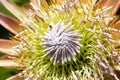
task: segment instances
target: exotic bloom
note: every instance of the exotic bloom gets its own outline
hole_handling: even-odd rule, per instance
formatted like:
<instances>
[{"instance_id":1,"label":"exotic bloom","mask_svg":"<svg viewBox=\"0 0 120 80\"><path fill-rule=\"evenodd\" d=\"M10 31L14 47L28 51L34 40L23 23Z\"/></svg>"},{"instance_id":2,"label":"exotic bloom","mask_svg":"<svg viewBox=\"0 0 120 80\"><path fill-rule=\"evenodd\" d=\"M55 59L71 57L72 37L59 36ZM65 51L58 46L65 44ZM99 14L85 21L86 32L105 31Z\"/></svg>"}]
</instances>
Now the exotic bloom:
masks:
<instances>
[{"instance_id":1,"label":"exotic bloom","mask_svg":"<svg viewBox=\"0 0 120 80\"><path fill-rule=\"evenodd\" d=\"M31 0L30 5L25 5L23 8L24 12L20 9L13 3L9 0L0 0L1 3L16 16L17 20L14 19L3 14L0 14L0 24L10 31L16 35L9 40L0 40L0 51L12 56L3 61L6 57L2 57L0 61L0 66L11 67L15 67L21 71L18 75L10 78L8 80L21 78L19 79L42 80L111 80L111 79L115 80L119 80L120 75L115 72L120 69L120 55L119 51L120 41L119 43L120 38L119 33L120 35L119 27L120 21L117 19L120 18L115 15L120 6L120 0L45 0Z\"/></svg>"}]
</instances>

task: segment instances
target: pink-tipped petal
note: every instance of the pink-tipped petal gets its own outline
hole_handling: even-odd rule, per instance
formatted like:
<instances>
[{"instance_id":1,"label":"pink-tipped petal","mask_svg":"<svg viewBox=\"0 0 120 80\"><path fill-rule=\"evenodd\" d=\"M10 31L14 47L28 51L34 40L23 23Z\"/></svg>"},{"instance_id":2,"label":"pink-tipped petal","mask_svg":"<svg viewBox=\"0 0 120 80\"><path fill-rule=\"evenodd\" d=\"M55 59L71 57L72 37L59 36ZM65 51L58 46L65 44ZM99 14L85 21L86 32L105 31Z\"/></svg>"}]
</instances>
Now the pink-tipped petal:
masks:
<instances>
[{"instance_id":1,"label":"pink-tipped petal","mask_svg":"<svg viewBox=\"0 0 120 80\"><path fill-rule=\"evenodd\" d=\"M15 4L10 0L0 0L0 1L5 7L6 8L14 15L20 20L22 21L24 17L26 17L25 13L19 8L18 8L16 4Z\"/></svg>"},{"instance_id":2,"label":"pink-tipped petal","mask_svg":"<svg viewBox=\"0 0 120 80\"><path fill-rule=\"evenodd\" d=\"M118 31L111 31L111 33L114 39L118 39L119 41L120 37L120 20L117 20L117 21L113 23L110 27L112 27L118 29Z\"/></svg>"},{"instance_id":3,"label":"pink-tipped petal","mask_svg":"<svg viewBox=\"0 0 120 80\"><path fill-rule=\"evenodd\" d=\"M108 7L112 6L112 7L109 11L109 12L111 15L115 15L118 10L120 7L120 0L108 0L105 4L104 6Z\"/></svg>"},{"instance_id":4,"label":"pink-tipped petal","mask_svg":"<svg viewBox=\"0 0 120 80\"><path fill-rule=\"evenodd\" d=\"M120 37L120 32L116 31L111 31L112 36L114 39L118 39L119 41Z\"/></svg>"},{"instance_id":5,"label":"pink-tipped petal","mask_svg":"<svg viewBox=\"0 0 120 80\"><path fill-rule=\"evenodd\" d=\"M17 74L18 75L15 75L5 80L25 80L23 79L25 78L21 77Z\"/></svg>"},{"instance_id":6,"label":"pink-tipped petal","mask_svg":"<svg viewBox=\"0 0 120 80\"><path fill-rule=\"evenodd\" d=\"M9 60L9 58L10 60L9 55L3 55L5 56L1 56L0 59L1 60Z\"/></svg>"},{"instance_id":7,"label":"pink-tipped petal","mask_svg":"<svg viewBox=\"0 0 120 80\"><path fill-rule=\"evenodd\" d=\"M37 6L39 4L41 3L37 2L41 0L30 0L31 3Z\"/></svg>"},{"instance_id":8,"label":"pink-tipped petal","mask_svg":"<svg viewBox=\"0 0 120 80\"><path fill-rule=\"evenodd\" d=\"M31 6L28 4L24 4L22 7L25 13L28 14L32 13Z\"/></svg>"},{"instance_id":9,"label":"pink-tipped petal","mask_svg":"<svg viewBox=\"0 0 120 80\"><path fill-rule=\"evenodd\" d=\"M1 25L7 29L14 34L16 34L20 32L22 27L19 26L19 22L13 18L8 16L1 13L0 14L0 25Z\"/></svg>"},{"instance_id":10,"label":"pink-tipped petal","mask_svg":"<svg viewBox=\"0 0 120 80\"><path fill-rule=\"evenodd\" d=\"M21 66L19 65L12 60L0 60L0 65L1 67L10 68L16 68Z\"/></svg>"},{"instance_id":11,"label":"pink-tipped petal","mask_svg":"<svg viewBox=\"0 0 120 80\"><path fill-rule=\"evenodd\" d=\"M120 20L118 20L114 25L114 27L120 30Z\"/></svg>"},{"instance_id":12,"label":"pink-tipped petal","mask_svg":"<svg viewBox=\"0 0 120 80\"><path fill-rule=\"evenodd\" d=\"M12 40L8 40L0 39L0 52L5 53L9 55L13 55L17 56L16 52L15 51L12 47L18 44L17 42Z\"/></svg>"},{"instance_id":13,"label":"pink-tipped petal","mask_svg":"<svg viewBox=\"0 0 120 80\"><path fill-rule=\"evenodd\" d=\"M120 0L99 0L97 4L95 5L97 6L101 6L99 8L107 7L105 8L111 7L108 11L109 14L113 16L113 14L114 16L120 7Z\"/></svg>"},{"instance_id":14,"label":"pink-tipped petal","mask_svg":"<svg viewBox=\"0 0 120 80\"><path fill-rule=\"evenodd\" d=\"M33 4L41 8L42 7L46 8L47 6L48 8L48 4L46 0L30 0L32 4Z\"/></svg>"}]
</instances>

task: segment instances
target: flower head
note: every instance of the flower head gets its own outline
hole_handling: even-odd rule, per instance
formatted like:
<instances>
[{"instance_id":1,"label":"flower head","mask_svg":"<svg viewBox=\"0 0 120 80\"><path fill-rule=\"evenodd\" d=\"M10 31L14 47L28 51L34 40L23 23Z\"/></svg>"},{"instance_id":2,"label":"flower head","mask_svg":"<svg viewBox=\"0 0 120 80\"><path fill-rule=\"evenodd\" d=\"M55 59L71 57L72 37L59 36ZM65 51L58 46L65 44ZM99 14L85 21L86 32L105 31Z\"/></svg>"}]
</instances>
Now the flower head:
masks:
<instances>
[{"instance_id":1,"label":"flower head","mask_svg":"<svg viewBox=\"0 0 120 80\"><path fill-rule=\"evenodd\" d=\"M114 16L118 8L119 8L120 2L119 0L116 0L115 3L109 3L109 0L105 1L101 0L97 2L97 0L61 0L63 1L55 0L47 0L49 1L41 0L31 0L30 6L32 7L28 9L27 10L25 6L25 12L21 12L21 10L14 5L13 6L9 0L0 0L3 4L9 4L11 8L16 9L15 13L12 13L18 18L18 22L10 18L10 20L16 22L14 23L19 24L17 28L13 30L9 27L12 25L8 24L6 28L16 34L13 38L15 45L10 46L10 49L6 52L5 49L1 48L1 52L2 51L6 53L16 55L11 58L15 63L13 63L14 65L19 66L22 70L22 72L18 75L20 76L27 79L36 80L72 80L106 80L107 76L111 77L116 80L119 80L118 76L116 75L115 68L116 67L120 66L119 53L119 51L117 47L119 47L119 39L115 37L113 33L119 33L118 29L112 26L116 26L119 22L114 25L116 21L117 16ZM10 17L7 17L0 13L0 17L1 15L4 22L5 21L3 17L8 18ZM100 3L104 3L101 6ZM12 10L8 8L11 12ZM4 25L5 24L1 22L1 24L3 24ZM115 0L110 0L113 1Z\"/></svg>"},{"instance_id":2,"label":"flower head","mask_svg":"<svg viewBox=\"0 0 120 80\"><path fill-rule=\"evenodd\" d=\"M53 57L49 60L54 60L54 65L60 61L61 59L63 65L65 62L72 60L71 59L75 61L76 61L76 53L79 53L80 45L79 41L80 37L78 33L77 32L79 31L70 32L73 28L74 26L69 23L66 25L63 24L65 23L59 23L54 26L53 24L53 28L51 25L52 30L50 31L49 29L47 34L46 32L46 36L42 37L43 41L44 41L43 45L45 48L44 52L45 50L47 53L42 57L51 56Z\"/></svg>"}]
</instances>

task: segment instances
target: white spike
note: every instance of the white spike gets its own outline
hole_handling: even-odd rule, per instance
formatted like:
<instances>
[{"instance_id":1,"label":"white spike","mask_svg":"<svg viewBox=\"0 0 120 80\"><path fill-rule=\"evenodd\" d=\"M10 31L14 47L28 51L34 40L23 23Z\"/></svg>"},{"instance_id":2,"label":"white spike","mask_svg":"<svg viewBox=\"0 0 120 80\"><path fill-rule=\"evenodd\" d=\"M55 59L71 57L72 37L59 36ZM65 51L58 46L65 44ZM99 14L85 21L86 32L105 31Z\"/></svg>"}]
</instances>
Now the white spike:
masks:
<instances>
[{"instance_id":1,"label":"white spike","mask_svg":"<svg viewBox=\"0 0 120 80\"><path fill-rule=\"evenodd\" d=\"M54 65L59 62L61 61L62 63L63 64L68 61L72 61L70 60L76 61L76 57L75 59L77 53L80 53L80 50L79 50L81 46L79 42L80 37L78 37L82 35L78 35L78 31L72 31L72 30L74 26L70 24L72 23L70 22L66 25L65 26L63 21L62 23L60 20L60 22L53 26L52 25L52 29L48 31L45 35L46 36L43 36L41 37L43 41L42 45L43 45L45 49L42 51L47 52L44 56L43 59L45 56L49 56L51 57L50 60L51 62L52 60ZM51 54L53 55L50 55Z\"/></svg>"}]
</instances>

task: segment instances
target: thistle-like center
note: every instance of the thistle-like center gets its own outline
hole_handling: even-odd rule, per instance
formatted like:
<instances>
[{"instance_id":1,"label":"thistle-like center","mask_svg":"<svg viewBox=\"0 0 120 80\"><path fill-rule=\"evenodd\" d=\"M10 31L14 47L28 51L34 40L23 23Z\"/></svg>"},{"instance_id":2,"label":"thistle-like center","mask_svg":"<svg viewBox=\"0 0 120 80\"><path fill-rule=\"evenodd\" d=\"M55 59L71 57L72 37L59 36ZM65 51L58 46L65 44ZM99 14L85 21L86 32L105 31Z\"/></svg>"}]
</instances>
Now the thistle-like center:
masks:
<instances>
[{"instance_id":1,"label":"thistle-like center","mask_svg":"<svg viewBox=\"0 0 120 80\"><path fill-rule=\"evenodd\" d=\"M78 31L74 31L72 30L74 26L69 23L66 25L63 24L65 23L61 23L54 25L51 30L47 30L49 31L44 35L46 36L42 37L44 43L43 44L43 45L45 49L43 51L47 53L43 56L43 58L48 56L52 57L49 59L54 62L53 63L54 65L59 62L61 61L62 63L63 64L68 61L72 61L70 60L76 61L76 54L79 53L80 53L80 44L79 39L80 41L80 34L79 36Z\"/></svg>"}]
</instances>

